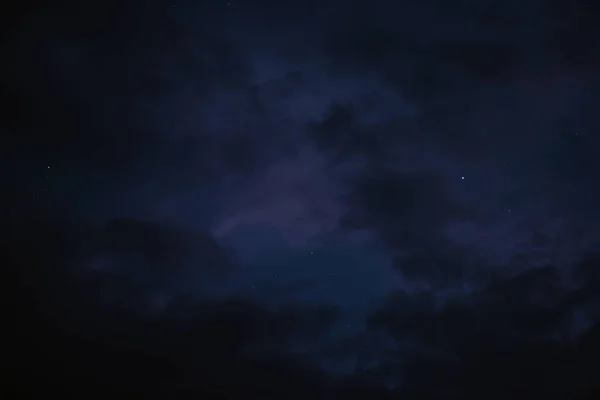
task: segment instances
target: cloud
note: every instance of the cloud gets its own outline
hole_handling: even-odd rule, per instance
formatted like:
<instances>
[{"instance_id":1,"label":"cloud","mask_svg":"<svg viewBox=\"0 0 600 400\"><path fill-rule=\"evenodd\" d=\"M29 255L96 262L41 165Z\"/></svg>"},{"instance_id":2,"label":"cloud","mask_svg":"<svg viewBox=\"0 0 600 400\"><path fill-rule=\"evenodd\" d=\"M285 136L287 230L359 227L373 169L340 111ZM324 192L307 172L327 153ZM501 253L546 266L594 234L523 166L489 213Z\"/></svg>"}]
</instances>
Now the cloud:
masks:
<instances>
[{"instance_id":1,"label":"cloud","mask_svg":"<svg viewBox=\"0 0 600 400\"><path fill-rule=\"evenodd\" d=\"M81 296L84 304L101 304L138 309L143 312L153 312L178 296L192 294L197 298L207 294L212 285L218 285L236 270L236 257L221 247L218 242L207 233L190 231L173 226L127 219L116 219L100 226L82 219L56 214L54 209L54 214L26 219L8 220L3 232L3 242L8 250L6 274L13 274L13 279L24 280L18 285L31 285L39 291L35 296L49 296L60 303L69 302L77 303L76 297Z\"/></svg>"},{"instance_id":2,"label":"cloud","mask_svg":"<svg viewBox=\"0 0 600 400\"><path fill-rule=\"evenodd\" d=\"M174 227L128 219L113 220L101 227L76 219L56 216L52 219L23 221L13 225L3 223L2 244L7 251L2 254L2 274L4 323L8 326L6 340L24 344L18 359L11 359L14 373L35 380L53 370L54 384L68 389L64 380L76 377L95 382L106 390L120 382L123 390L173 389L174 384L203 390L216 383L211 378L224 379L223 372L241 385L249 385L248 391L267 376L280 372L286 380L299 371L298 362L285 361L286 357L299 358L311 364L319 343L339 317L338 308L324 305L289 304L285 307L269 310L243 298L229 297L224 300L210 300L202 296L200 285L196 285L194 292L185 292L183 281L197 278L196 271L206 279L202 284L210 284L211 278L203 273L225 268L227 273L232 265L229 256L210 236L182 231ZM170 300L159 307L154 303L156 291L166 292ZM278 371L275 362L259 361L266 357L284 358ZM321 375L308 369L302 376ZM228 392L226 385L214 389ZM137 379L138 374L145 374L143 382ZM16 339L30 337L25 341Z\"/></svg>"},{"instance_id":3,"label":"cloud","mask_svg":"<svg viewBox=\"0 0 600 400\"><path fill-rule=\"evenodd\" d=\"M372 174L366 175L357 179L347 200L348 211L343 220L346 227L369 229L374 230L387 247L395 256L395 264L407 280L419 280L423 278L427 280L447 283L466 278L462 270L473 266L474 262L479 260L472 247L463 245L444 231L450 224L470 218L466 207L446 188L446 184L442 178L432 173L406 173L389 170L374 170Z\"/></svg>"},{"instance_id":4,"label":"cloud","mask_svg":"<svg viewBox=\"0 0 600 400\"><path fill-rule=\"evenodd\" d=\"M238 183L232 189L236 194L224 208L231 210L215 229L215 233L219 238L241 226L262 225L275 228L291 243L302 244L313 238L337 230L344 206L339 199L343 190L335 171L319 153L310 148L299 150L294 157L286 157L274 162L255 176Z\"/></svg>"},{"instance_id":5,"label":"cloud","mask_svg":"<svg viewBox=\"0 0 600 400\"><path fill-rule=\"evenodd\" d=\"M591 368L590 359L580 357L581 351L590 351L598 339L591 324L582 329L579 321L580 311L597 301L582 296L586 291L585 286L570 285L564 271L549 266L524 272L505 278L497 278L467 294L454 295L451 299L440 297L430 292L421 293L399 292L391 296L387 304L370 318L371 329L383 329L396 340L398 359L403 364L396 372L404 377L406 393L428 393L440 395L449 391L467 398L493 390L505 390L506 394L525 389L524 385L533 393L546 393L551 377L558 380L550 385L559 399L566 395L565 391L581 390L583 386L591 389L590 382L578 375ZM427 389L423 379L435 379L439 384L435 388ZM582 264L593 263L591 257ZM534 379L525 383L521 379Z\"/></svg>"}]
</instances>

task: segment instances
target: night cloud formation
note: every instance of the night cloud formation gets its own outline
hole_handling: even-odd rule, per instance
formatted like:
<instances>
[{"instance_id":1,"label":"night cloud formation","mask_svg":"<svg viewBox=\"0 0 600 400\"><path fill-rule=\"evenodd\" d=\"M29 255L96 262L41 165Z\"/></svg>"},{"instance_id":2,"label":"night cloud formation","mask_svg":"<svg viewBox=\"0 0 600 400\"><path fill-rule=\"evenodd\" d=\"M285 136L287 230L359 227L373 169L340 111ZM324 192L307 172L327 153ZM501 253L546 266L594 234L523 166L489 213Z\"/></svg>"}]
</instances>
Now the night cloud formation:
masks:
<instances>
[{"instance_id":1,"label":"night cloud formation","mask_svg":"<svg viewBox=\"0 0 600 400\"><path fill-rule=\"evenodd\" d=\"M277 398L592 398L600 392L593 372L599 368L600 168L598 51L598 5L589 1L414 1L402 2L276 1L140 2L133 0L17 6L2 25L2 92L7 99L0 143L4 199L0 215L4 319L11 355L6 359L9 384L20 390L81 395L75 380L105 394L152 394L159 397Z\"/></svg>"}]
</instances>

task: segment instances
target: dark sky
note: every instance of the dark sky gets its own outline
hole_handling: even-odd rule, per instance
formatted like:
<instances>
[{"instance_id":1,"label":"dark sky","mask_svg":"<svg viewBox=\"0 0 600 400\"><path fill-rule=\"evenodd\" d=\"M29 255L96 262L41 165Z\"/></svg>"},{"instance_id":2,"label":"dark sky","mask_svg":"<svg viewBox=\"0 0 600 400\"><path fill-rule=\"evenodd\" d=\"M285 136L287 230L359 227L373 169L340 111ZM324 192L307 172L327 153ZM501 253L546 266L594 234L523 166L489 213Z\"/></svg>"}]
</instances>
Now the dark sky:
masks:
<instances>
[{"instance_id":1,"label":"dark sky","mask_svg":"<svg viewBox=\"0 0 600 400\"><path fill-rule=\"evenodd\" d=\"M23 5L3 17L1 82L5 100L0 156L4 193L1 207L4 323L9 329L11 383L25 390L74 394L93 386L92 392L150 394L163 398L309 398L507 399L541 397L547 399L586 398L597 391L600 345L600 6L592 0L447 0L349 1L327 0L94 1Z\"/></svg>"}]
</instances>

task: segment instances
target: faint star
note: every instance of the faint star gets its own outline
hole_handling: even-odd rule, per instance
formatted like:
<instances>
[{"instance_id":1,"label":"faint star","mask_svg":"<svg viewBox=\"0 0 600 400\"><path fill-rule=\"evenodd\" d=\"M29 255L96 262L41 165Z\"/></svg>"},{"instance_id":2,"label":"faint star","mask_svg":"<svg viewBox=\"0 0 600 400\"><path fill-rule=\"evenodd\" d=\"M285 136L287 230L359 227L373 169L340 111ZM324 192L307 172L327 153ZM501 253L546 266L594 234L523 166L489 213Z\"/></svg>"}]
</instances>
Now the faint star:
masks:
<instances>
[{"instance_id":1,"label":"faint star","mask_svg":"<svg viewBox=\"0 0 600 400\"><path fill-rule=\"evenodd\" d=\"M50 169L50 166L47 166L47 169Z\"/></svg>"},{"instance_id":2,"label":"faint star","mask_svg":"<svg viewBox=\"0 0 600 400\"><path fill-rule=\"evenodd\" d=\"M310 254L313 255L314 254L311 250Z\"/></svg>"}]
</instances>

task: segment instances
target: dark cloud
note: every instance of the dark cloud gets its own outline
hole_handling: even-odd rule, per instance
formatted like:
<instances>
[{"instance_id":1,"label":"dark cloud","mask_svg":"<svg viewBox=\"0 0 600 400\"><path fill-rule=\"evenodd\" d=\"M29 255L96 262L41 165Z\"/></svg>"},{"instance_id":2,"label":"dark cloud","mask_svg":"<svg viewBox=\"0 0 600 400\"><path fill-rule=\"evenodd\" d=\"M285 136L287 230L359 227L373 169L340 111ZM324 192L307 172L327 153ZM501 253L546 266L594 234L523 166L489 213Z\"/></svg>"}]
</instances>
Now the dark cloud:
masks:
<instances>
[{"instance_id":1,"label":"dark cloud","mask_svg":"<svg viewBox=\"0 0 600 400\"><path fill-rule=\"evenodd\" d=\"M119 257L127 257L128 255L141 256L140 262L147 265L149 269L163 269L170 268L174 270L180 267L191 258L191 252L201 253L204 264L195 266L203 270L210 270L227 269L231 263L227 255L215 240L207 234L194 234L154 223L142 222L129 219L116 219L108 222L106 226L100 231L98 240L99 244L92 252L113 254Z\"/></svg>"},{"instance_id":2,"label":"dark cloud","mask_svg":"<svg viewBox=\"0 0 600 400\"><path fill-rule=\"evenodd\" d=\"M3 273L4 321L7 327L5 340L12 344L15 356L3 360L11 363L11 370L22 379L35 379L49 392L70 392L68 381L74 379L97 386L100 391L138 393L183 389L224 396L240 391L254 397L268 388L277 391L288 390L295 373L305 377L297 382L298 390L328 390L320 373L297 366L301 361L286 360L287 356L311 361L306 352L295 355L289 351L291 345L315 349L315 343L328 331L340 314L335 307L294 304L275 310L268 310L246 299L209 300L178 293L172 278L180 271L177 261L196 262L195 269L209 269L224 263L224 254L212 239L204 239L206 246L194 236L195 256L182 253L191 237L160 225L130 220L116 220L99 229L75 219L24 222L3 231ZM93 279L76 264L97 260L98 255L109 258L102 269L95 269ZM151 294L158 288L168 290L173 298L153 312ZM317 379L312 389L304 379ZM283 359L271 361L264 360L270 355ZM157 267L160 272L160 279L154 279ZM101 293L89 285L101 286ZM279 375L283 381L271 380ZM236 381L237 390L230 387ZM110 295L112 301L104 301Z\"/></svg>"},{"instance_id":3,"label":"dark cloud","mask_svg":"<svg viewBox=\"0 0 600 400\"><path fill-rule=\"evenodd\" d=\"M127 219L112 220L100 228L91 222L71 217L55 216L38 217L27 221L21 219L8 222L3 233L3 240L7 250L7 273L31 275L31 281L44 286L40 290L83 294L88 301L153 309L155 301L168 302L174 297L194 291L201 295L203 288L226 277L235 270L235 256L226 252L209 234L189 232L176 227Z\"/></svg>"},{"instance_id":4,"label":"dark cloud","mask_svg":"<svg viewBox=\"0 0 600 400\"><path fill-rule=\"evenodd\" d=\"M351 194L350 203L356 205L356 209L363 210L374 220L376 225L383 225L389 222L391 230L420 229L431 229L431 225L436 225L450 219L457 218L461 213L461 207L454 202L444 187L445 184L441 178L432 174L412 175L398 173L391 171L380 170L370 176L366 176L358 181L356 185L356 193ZM389 241L394 241L393 235L390 235Z\"/></svg>"},{"instance_id":5,"label":"dark cloud","mask_svg":"<svg viewBox=\"0 0 600 400\"><path fill-rule=\"evenodd\" d=\"M547 6L550 14L558 20L562 22L552 33L547 42L547 46L554 51L560 56L562 61L575 68L590 71L596 69L598 65L598 58L596 53L590 50L594 42L598 39L600 32L596 23L594 22L599 13L598 5L592 2L582 1L565 2L563 1L551 1Z\"/></svg>"},{"instance_id":6,"label":"dark cloud","mask_svg":"<svg viewBox=\"0 0 600 400\"><path fill-rule=\"evenodd\" d=\"M424 279L431 282L454 282L467 279L467 275L473 274L468 269L475 267L474 262L480 261L468 246L463 246L453 243L453 238L444 233L444 226L454 221L469 218L468 211L445 186L443 179L433 174L404 174L392 171L384 171L373 169L373 175L362 177L356 183L348 199L349 210L344 220L348 227L374 229L395 255L394 264L406 279L418 281Z\"/></svg>"},{"instance_id":7,"label":"dark cloud","mask_svg":"<svg viewBox=\"0 0 600 400\"><path fill-rule=\"evenodd\" d=\"M386 329L404 349L402 353L402 368L408 383L407 394L414 390L423 395L438 396L448 393L460 393L462 398L487 393L502 396L524 390L561 399L585 386L590 390L595 387L585 371L593 367L592 358L580 358L581 352L592 351L598 339L593 329L582 335L576 326L578 313L591 299L583 300L584 286L572 286L557 268L546 267L528 271L506 279L493 281L468 295L457 295L452 302L441 302L426 294L398 293L391 297L385 307L370 318L372 329ZM428 390L421 380L433 378L440 384ZM589 258L584 264L592 262Z\"/></svg>"}]
</instances>

